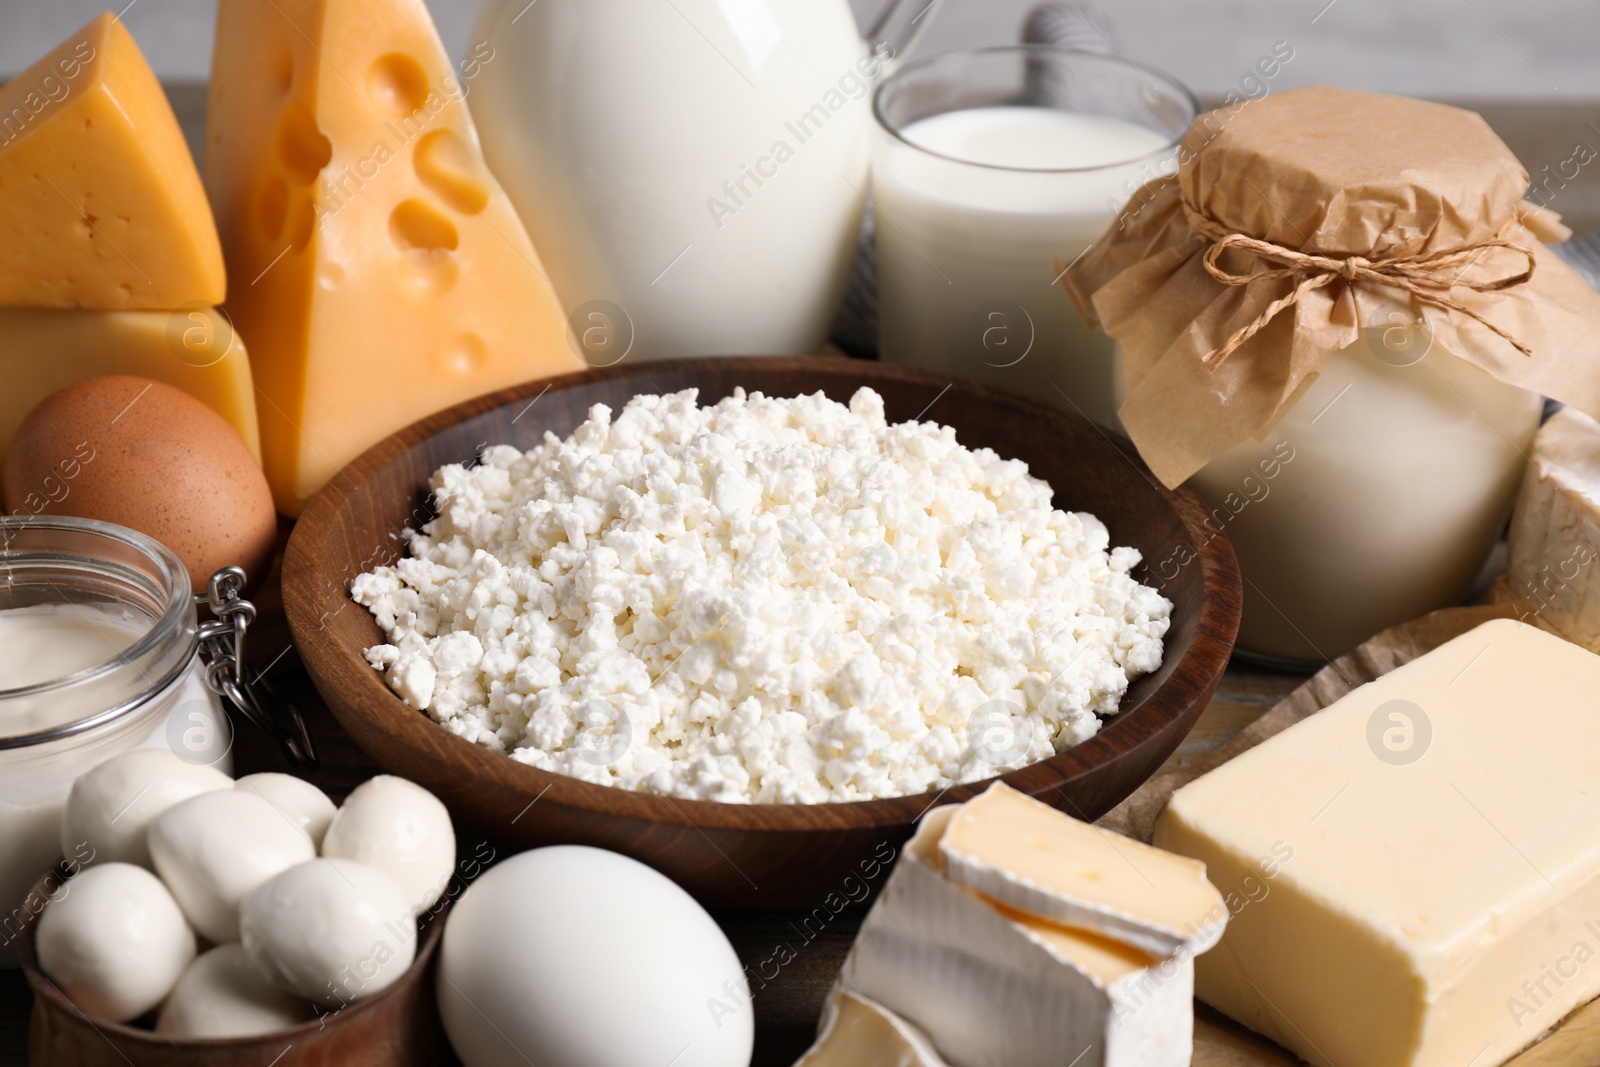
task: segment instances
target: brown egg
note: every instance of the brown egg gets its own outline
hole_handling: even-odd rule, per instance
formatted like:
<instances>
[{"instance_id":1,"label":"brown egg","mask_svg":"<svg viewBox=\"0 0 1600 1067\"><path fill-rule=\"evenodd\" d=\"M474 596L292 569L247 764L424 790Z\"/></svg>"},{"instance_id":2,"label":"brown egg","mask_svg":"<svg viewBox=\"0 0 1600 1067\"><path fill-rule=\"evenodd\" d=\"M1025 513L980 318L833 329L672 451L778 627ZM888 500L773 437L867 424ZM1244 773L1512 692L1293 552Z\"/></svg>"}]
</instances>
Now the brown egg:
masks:
<instances>
[{"instance_id":1,"label":"brown egg","mask_svg":"<svg viewBox=\"0 0 1600 1067\"><path fill-rule=\"evenodd\" d=\"M3 475L5 506L8 514L86 517L118 524L146 533L170 547L187 566L195 592L203 590L210 575L226 565L242 566L251 580L261 578L271 559L276 523L272 499L262 470L244 441L221 416L187 393L166 384L133 376L102 376L78 382L46 397L23 420L6 454Z\"/></svg>"}]
</instances>

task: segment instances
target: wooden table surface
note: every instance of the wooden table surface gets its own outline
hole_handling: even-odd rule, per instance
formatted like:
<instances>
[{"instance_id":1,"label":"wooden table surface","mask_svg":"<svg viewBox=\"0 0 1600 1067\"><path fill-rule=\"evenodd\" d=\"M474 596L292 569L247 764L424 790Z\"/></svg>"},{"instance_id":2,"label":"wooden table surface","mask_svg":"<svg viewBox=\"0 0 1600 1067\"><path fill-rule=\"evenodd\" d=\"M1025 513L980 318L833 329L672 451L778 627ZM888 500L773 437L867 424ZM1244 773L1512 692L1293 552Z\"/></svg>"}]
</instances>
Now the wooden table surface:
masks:
<instances>
[{"instance_id":1,"label":"wooden table surface","mask_svg":"<svg viewBox=\"0 0 1600 1067\"><path fill-rule=\"evenodd\" d=\"M846 912L824 927L801 927L792 914L723 913L717 917L745 963L768 959L781 943L794 949L794 958L755 999L758 1039L754 1067L787 1067L810 1042L820 1006L859 925L861 914ZM321 788L340 796L378 770L342 732L316 696L290 644L282 616L267 609L256 626L251 658L254 670L306 713L322 757L321 767L310 776ZM1482 112L1538 180L1548 166L1554 172L1579 144L1600 145L1600 107L1578 102L1466 103ZM1180 766L1218 747L1298 685L1305 676L1257 669L1235 660L1217 694L1168 766ZM25 1064L30 995L19 971L0 970L0 1067ZM1600 168L1589 167L1557 189L1549 204L1580 232L1600 225ZM235 745L236 773L286 768L272 743L247 724L241 727ZM192 147L198 149L204 122L205 91L201 85L169 86L169 92Z\"/></svg>"}]
</instances>

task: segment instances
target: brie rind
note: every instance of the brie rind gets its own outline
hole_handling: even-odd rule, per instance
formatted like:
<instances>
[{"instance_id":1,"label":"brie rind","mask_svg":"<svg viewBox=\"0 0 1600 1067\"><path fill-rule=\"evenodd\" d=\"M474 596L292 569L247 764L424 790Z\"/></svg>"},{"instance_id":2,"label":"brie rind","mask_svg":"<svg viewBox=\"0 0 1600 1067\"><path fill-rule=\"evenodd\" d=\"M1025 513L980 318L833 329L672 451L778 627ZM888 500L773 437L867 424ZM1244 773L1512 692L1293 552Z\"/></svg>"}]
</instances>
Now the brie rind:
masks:
<instances>
[{"instance_id":1,"label":"brie rind","mask_svg":"<svg viewBox=\"0 0 1600 1067\"><path fill-rule=\"evenodd\" d=\"M865 921L840 977L844 988L875 1001L919 1026L953 1065L975 1067L1188 1067L1192 1043L1193 957L1186 951L1160 960L1126 944L1005 909L945 879L939 870L938 838L956 808L932 811L896 866L882 894Z\"/></svg>"},{"instance_id":2,"label":"brie rind","mask_svg":"<svg viewBox=\"0 0 1600 1067\"><path fill-rule=\"evenodd\" d=\"M1512 596L1522 602L1526 619L1592 651L1600 652L1600 569L1591 565L1600 555L1600 427L1595 420L1571 407L1555 413L1536 435L1531 452L1532 470L1524 477L1510 525L1507 580Z\"/></svg>"},{"instance_id":3,"label":"brie rind","mask_svg":"<svg viewBox=\"0 0 1600 1067\"><path fill-rule=\"evenodd\" d=\"M938 843L946 879L1020 911L1074 927L1086 928L1165 957L1182 950L1193 957L1217 944L1229 915L1221 894L1206 880L1204 863L1164 851L1072 818L997 781L989 790L958 808Z\"/></svg>"},{"instance_id":4,"label":"brie rind","mask_svg":"<svg viewBox=\"0 0 1600 1067\"><path fill-rule=\"evenodd\" d=\"M881 1005L836 985L827 1003L816 1042L794 1066L799 1067L950 1067L933 1047L927 1036L911 1023Z\"/></svg>"}]
</instances>

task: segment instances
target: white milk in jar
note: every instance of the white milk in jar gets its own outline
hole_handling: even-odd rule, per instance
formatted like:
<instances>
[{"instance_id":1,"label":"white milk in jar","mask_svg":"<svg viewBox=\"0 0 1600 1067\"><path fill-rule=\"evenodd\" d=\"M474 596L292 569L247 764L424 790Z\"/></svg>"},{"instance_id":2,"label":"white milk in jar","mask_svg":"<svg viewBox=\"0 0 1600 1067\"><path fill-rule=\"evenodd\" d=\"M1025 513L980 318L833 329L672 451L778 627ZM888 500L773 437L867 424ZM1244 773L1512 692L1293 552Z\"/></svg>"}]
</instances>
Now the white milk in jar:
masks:
<instances>
[{"instance_id":1,"label":"white milk in jar","mask_svg":"<svg viewBox=\"0 0 1600 1067\"><path fill-rule=\"evenodd\" d=\"M1600 413L1600 296L1542 243L1565 236L1558 223L1524 203L1528 172L1481 116L1447 105L1331 87L1290 90L1200 117L1182 142L1177 176L1148 185L1065 277L1078 306L1120 343L1128 390L1117 414L1154 478L1171 489L1186 483L1211 507L1206 526L1236 549L1244 608L1236 645L1257 658L1306 664L1336 658L1384 630L1465 601L1505 526L1546 397ZM1194 558L1182 548L1146 557L1147 579L1160 587Z\"/></svg>"},{"instance_id":2,"label":"white milk in jar","mask_svg":"<svg viewBox=\"0 0 1600 1067\"><path fill-rule=\"evenodd\" d=\"M1464 360L1437 352L1404 367L1379 359L1365 339L1331 357L1319 377L1263 441L1245 441L1211 462L1188 482L1213 510L1207 528L1230 539L1246 579L1238 648L1274 660L1308 664L1334 658L1383 629L1463 600L1502 532L1542 410L1542 396L1498 381ZM1151 560L1150 583L1158 587L1184 565L1180 559Z\"/></svg>"}]
</instances>

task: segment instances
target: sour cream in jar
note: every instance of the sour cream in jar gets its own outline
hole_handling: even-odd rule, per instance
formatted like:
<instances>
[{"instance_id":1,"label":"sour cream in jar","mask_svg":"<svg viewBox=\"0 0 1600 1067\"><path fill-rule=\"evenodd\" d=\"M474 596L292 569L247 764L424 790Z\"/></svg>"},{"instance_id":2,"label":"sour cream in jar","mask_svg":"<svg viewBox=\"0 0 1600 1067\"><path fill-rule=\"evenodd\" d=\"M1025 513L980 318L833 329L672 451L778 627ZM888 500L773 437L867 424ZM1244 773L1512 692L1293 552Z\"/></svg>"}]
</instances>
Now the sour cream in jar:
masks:
<instances>
[{"instance_id":1,"label":"sour cream in jar","mask_svg":"<svg viewBox=\"0 0 1600 1067\"><path fill-rule=\"evenodd\" d=\"M219 699L208 690L197 651L197 618L187 571L171 551L140 533L89 519L0 519L0 966L15 966L15 943L23 918L45 902L28 899L29 889L62 858L61 816L73 780L105 759L138 748L167 747L184 760L231 772L228 723ZM71 864L91 863L93 849L87 843L63 856Z\"/></svg>"}]
</instances>

